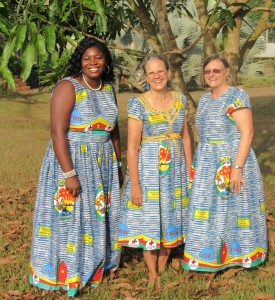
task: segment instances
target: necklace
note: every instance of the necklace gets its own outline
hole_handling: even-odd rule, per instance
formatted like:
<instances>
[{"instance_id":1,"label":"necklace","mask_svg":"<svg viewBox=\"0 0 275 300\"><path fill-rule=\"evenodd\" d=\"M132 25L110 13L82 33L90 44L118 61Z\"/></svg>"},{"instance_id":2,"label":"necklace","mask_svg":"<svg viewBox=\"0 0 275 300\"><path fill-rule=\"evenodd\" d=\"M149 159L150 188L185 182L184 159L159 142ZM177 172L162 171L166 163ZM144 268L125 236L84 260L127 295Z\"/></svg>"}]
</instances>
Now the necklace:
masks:
<instances>
[{"instance_id":1,"label":"necklace","mask_svg":"<svg viewBox=\"0 0 275 300\"><path fill-rule=\"evenodd\" d=\"M100 78L100 83L98 88L92 88L88 83L85 78L84 74L82 74L82 77L85 83L88 87L90 89L94 91L99 91L101 89L102 85L102 81Z\"/></svg>"}]
</instances>

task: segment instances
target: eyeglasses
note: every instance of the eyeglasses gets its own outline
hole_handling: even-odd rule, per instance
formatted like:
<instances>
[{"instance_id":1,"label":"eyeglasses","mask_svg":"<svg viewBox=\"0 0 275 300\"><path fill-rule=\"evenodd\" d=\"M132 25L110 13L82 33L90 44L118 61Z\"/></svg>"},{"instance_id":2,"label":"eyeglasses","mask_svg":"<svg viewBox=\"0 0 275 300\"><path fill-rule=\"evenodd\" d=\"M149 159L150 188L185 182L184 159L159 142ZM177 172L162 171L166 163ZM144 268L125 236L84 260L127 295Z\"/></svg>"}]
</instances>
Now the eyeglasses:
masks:
<instances>
[{"instance_id":1,"label":"eyeglasses","mask_svg":"<svg viewBox=\"0 0 275 300\"><path fill-rule=\"evenodd\" d=\"M225 69L227 68L220 69L216 68L212 69L211 71L211 69L207 69L203 70L203 74L206 75L210 75L211 73L212 71L213 73L213 74L217 75L221 74L221 72Z\"/></svg>"}]
</instances>

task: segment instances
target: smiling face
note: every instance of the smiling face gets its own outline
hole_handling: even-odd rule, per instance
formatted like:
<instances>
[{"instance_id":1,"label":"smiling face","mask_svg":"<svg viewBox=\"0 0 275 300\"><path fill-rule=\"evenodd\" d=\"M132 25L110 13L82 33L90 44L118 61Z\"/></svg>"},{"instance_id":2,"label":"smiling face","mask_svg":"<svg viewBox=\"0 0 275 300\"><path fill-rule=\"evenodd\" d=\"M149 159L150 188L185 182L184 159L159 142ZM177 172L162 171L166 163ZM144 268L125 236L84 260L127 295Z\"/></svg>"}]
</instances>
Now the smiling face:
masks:
<instances>
[{"instance_id":1,"label":"smiling face","mask_svg":"<svg viewBox=\"0 0 275 300\"><path fill-rule=\"evenodd\" d=\"M225 66L221 60L217 59L214 60L209 62L205 67L203 71L204 73L204 79L207 85L214 90L220 90L227 88L228 86L226 79L230 72L230 69L225 67Z\"/></svg>"},{"instance_id":2,"label":"smiling face","mask_svg":"<svg viewBox=\"0 0 275 300\"><path fill-rule=\"evenodd\" d=\"M166 90L168 80L170 75L170 71L168 70L167 69L165 64L163 60L157 59L153 59L148 61L144 67L145 69L145 76L151 90L159 91Z\"/></svg>"},{"instance_id":3,"label":"smiling face","mask_svg":"<svg viewBox=\"0 0 275 300\"><path fill-rule=\"evenodd\" d=\"M81 60L82 71L84 75L88 78L92 80L99 80L106 66L106 59L104 54L96 46L92 46L94 47L87 48L83 54Z\"/></svg>"}]
</instances>

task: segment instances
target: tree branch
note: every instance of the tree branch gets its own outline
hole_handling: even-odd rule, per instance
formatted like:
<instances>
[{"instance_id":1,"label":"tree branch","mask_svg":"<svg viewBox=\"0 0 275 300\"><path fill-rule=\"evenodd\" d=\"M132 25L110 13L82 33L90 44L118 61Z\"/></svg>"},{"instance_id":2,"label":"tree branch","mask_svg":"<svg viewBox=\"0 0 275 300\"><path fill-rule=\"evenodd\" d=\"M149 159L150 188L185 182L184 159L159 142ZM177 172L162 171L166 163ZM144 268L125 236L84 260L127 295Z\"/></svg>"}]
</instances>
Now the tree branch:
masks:
<instances>
[{"instance_id":1,"label":"tree branch","mask_svg":"<svg viewBox=\"0 0 275 300\"><path fill-rule=\"evenodd\" d=\"M143 30L143 36L144 38L151 46L154 49L158 52L160 52L161 47L161 43L158 38L157 29L156 31L156 26L153 21L149 11L148 10L145 6L142 0L137 0L138 6L134 1L134 12L137 17L143 25L146 30ZM127 0L128 4L130 5L129 1Z\"/></svg>"},{"instance_id":2,"label":"tree branch","mask_svg":"<svg viewBox=\"0 0 275 300\"><path fill-rule=\"evenodd\" d=\"M275 12L275 7L268 7L270 8L266 7L255 7L251 9L251 11L255 11L270 12Z\"/></svg>"},{"instance_id":3,"label":"tree branch","mask_svg":"<svg viewBox=\"0 0 275 300\"><path fill-rule=\"evenodd\" d=\"M93 35L88 33L82 32L81 32L84 36L92 38L103 43L109 47L109 48L116 49L135 55L138 57L143 57L147 54L144 52L128 48L121 46L113 42L104 40ZM80 31L73 27L69 26L67 26L57 25L59 27L60 29L69 30L79 35ZM45 19L40 19L41 22L45 24L52 25L56 25L56 24L53 23Z\"/></svg>"}]
</instances>

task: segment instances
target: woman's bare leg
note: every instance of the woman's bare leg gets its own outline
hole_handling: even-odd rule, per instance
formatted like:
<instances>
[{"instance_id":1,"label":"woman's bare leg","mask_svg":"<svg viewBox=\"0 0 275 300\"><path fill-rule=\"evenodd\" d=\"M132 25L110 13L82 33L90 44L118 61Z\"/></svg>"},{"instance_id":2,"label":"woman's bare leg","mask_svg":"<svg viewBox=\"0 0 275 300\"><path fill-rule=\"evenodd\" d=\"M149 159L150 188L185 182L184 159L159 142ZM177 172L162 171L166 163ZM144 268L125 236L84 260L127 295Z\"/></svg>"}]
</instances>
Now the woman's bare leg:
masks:
<instances>
[{"instance_id":1,"label":"woman's bare leg","mask_svg":"<svg viewBox=\"0 0 275 300\"><path fill-rule=\"evenodd\" d=\"M165 270L168 259L171 252L171 248L165 248L165 247L161 245L159 252L158 259L158 273L162 273Z\"/></svg>"},{"instance_id":2,"label":"woman's bare leg","mask_svg":"<svg viewBox=\"0 0 275 300\"><path fill-rule=\"evenodd\" d=\"M157 272L157 258L158 260L157 250L144 250L143 253L144 259L148 269L148 278L149 276L148 286L154 287L154 285L158 275Z\"/></svg>"}]
</instances>

